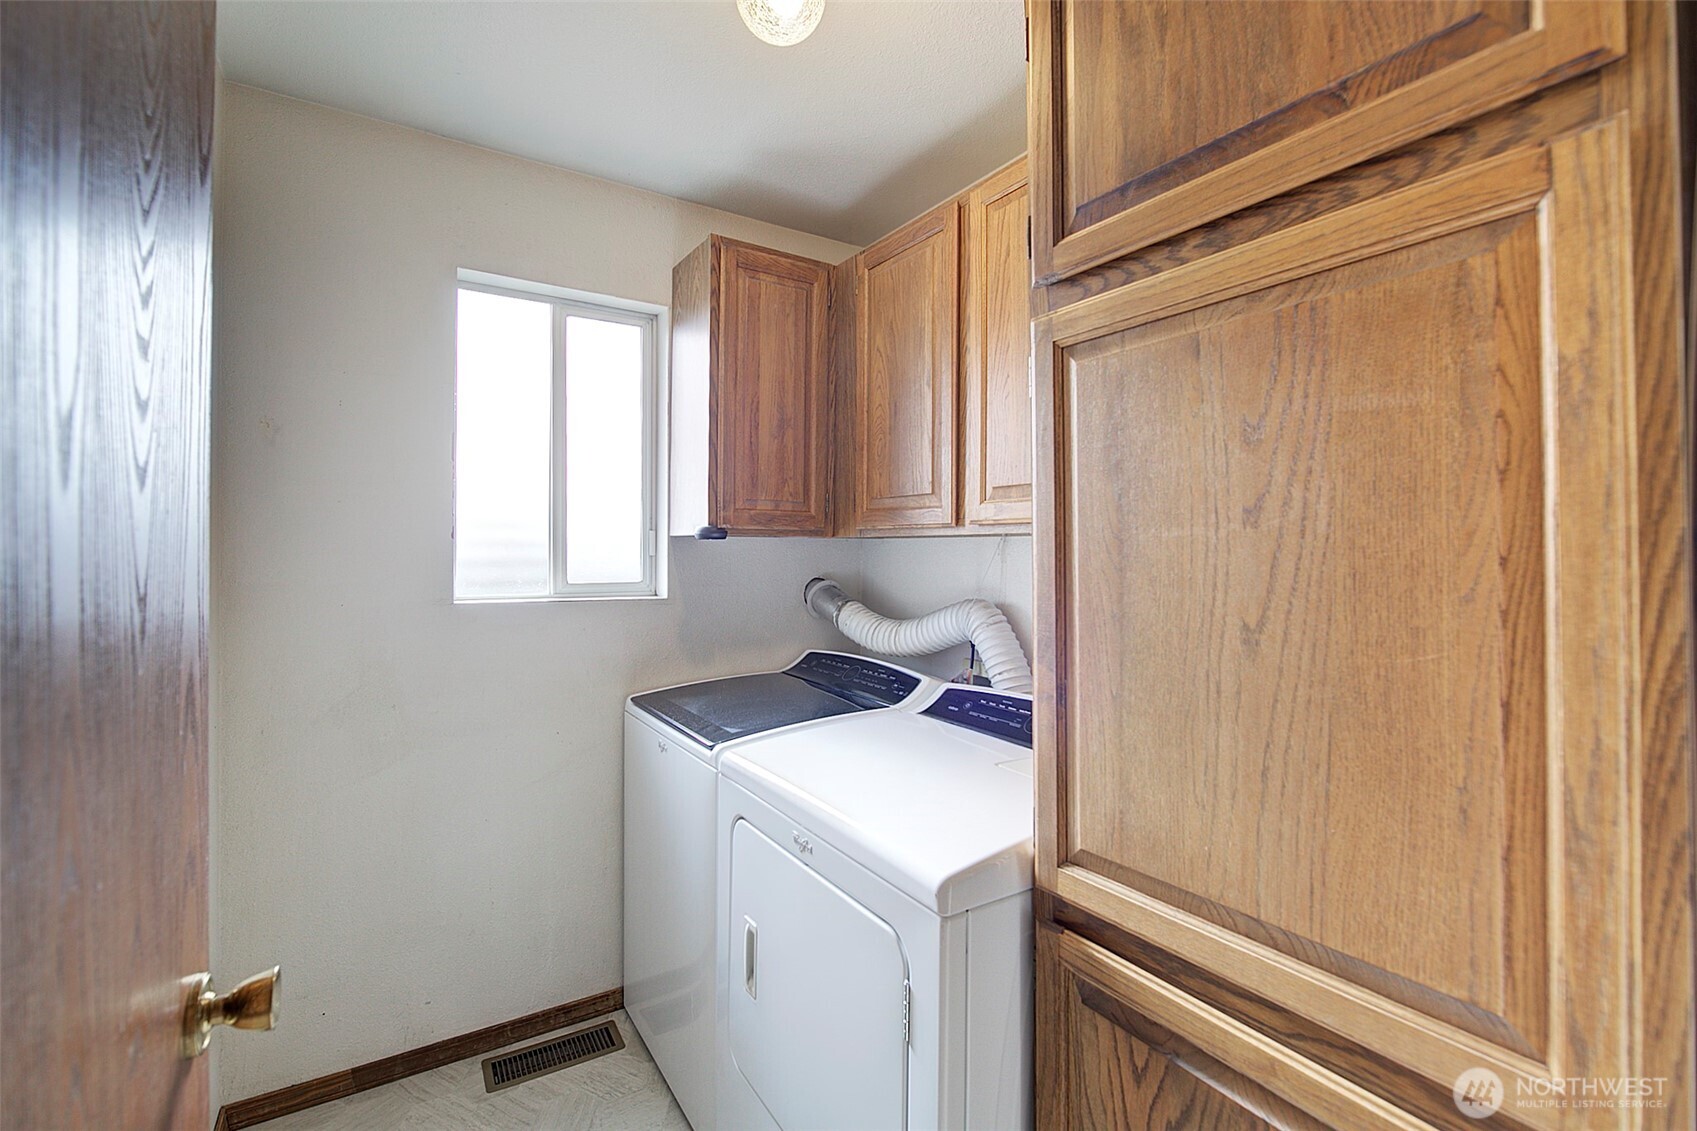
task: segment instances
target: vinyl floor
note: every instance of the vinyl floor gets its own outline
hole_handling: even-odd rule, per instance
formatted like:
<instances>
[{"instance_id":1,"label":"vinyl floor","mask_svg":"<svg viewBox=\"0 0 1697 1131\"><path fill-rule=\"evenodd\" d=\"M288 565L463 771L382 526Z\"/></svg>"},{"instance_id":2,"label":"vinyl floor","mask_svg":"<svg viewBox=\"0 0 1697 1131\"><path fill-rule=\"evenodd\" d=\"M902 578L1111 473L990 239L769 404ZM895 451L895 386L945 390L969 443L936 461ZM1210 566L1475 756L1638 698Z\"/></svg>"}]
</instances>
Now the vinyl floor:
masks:
<instances>
[{"instance_id":1,"label":"vinyl floor","mask_svg":"<svg viewBox=\"0 0 1697 1131\"><path fill-rule=\"evenodd\" d=\"M480 1055L259 1125L266 1131L565 1131L690 1131L689 1125L624 1011L613 1014L626 1045L622 1050L491 1093L484 1091ZM599 1023L599 1019L558 1031L564 1033ZM546 1038L538 1036L510 1047L518 1048Z\"/></svg>"}]
</instances>

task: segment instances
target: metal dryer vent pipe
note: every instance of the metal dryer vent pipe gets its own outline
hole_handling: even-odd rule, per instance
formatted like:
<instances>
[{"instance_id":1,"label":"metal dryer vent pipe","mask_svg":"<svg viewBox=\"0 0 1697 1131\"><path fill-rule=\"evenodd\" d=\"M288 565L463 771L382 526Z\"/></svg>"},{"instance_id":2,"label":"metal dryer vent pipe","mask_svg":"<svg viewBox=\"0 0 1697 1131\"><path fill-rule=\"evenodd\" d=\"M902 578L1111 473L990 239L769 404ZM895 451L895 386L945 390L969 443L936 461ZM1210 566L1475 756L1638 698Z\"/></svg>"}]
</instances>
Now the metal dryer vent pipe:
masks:
<instances>
[{"instance_id":1,"label":"metal dryer vent pipe","mask_svg":"<svg viewBox=\"0 0 1697 1131\"><path fill-rule=\"evenodd\" d=\"M916 618L901 620L888 618L849 598L834 580L815 577L804 586L804 600L813 615L832 621L846 637L878 654L893 656L929 655L969 642L978 650L994 688L1030 694L1033 690L1032 675L1028 660L1005 615L993 603L980 599L967 599Z\"/></svg>"}]
</instances>

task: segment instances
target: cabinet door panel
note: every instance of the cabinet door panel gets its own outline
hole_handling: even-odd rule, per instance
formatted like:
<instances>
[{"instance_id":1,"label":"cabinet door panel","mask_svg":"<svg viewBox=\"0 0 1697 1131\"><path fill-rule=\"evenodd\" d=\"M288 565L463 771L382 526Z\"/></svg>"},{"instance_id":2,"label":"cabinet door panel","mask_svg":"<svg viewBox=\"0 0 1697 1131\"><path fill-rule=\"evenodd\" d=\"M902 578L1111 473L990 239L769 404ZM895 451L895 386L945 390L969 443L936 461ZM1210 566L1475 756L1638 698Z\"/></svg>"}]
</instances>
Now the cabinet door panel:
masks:
<instances>
[{"instance_id":1,"label":"cabinet door panel","mask_svg":"<svg viewBox=\"0 0 1697 1131\"><path fill-rule=\"evenodd\" d=\"M1031 408L1029 378L1031 280L1028 253L1028 188L1023 160L974 189L966 198L962 319L965 425L963 434L964 518L970 524L1029 523L1031 516Z\"/></svg>"},{"instance_id":2,"label":"cabinet door panel","mask_svg":"<svg viewBox=\"0 0 1697 1131\"><path fill-rule=\"evenodd\" d=\"M858 264L857 425L856 527L864 529L952 525L956 518L955 455L959 262L959 205L953 201L901 229L861 253Z\"/></svg>"},{"instance_id":3,"label":"cabinet door panel","mask_svg":"<svg viewBox=\"0 0 1697 1131\"><path fill-rule=\"evenodd\" d=\"M1621 56L1625 34L1618 2L1537 4L1528 0L1233 0L1227 2L1069 3L1032 0L1030 92L1035 262L1040 282L1065 277L1330 173Z\"/></svg>"},{"instance_id":4,"label":"cabinet door panel","mask_svg":"<svg viewBox=\"0 0 1697 1131\"><path fill-rule=\"evenodd\" d=\"M1039 1127L1110 1129L1114 1131L1188 1131L1193 1128L1241 1131L1322 1131L1330 1127L1416 1129L1427 1125L1126 961L1074 935L1043 925L1038 931L1037 1078L1043 1082L1037 1121Z\"/></svg>"},{"instance_id":5,"label":"cabinet door panel","mask_svg":"<svg viewBox=\"0 0 1697 1131\"><path fill-rule=\"evenodd\" d=\"M1623 128L1613 121L1546 148L1519 150L1070 307L1038 323L1040 495L1054 501L1039 523L1039 612L1057 664L1041 714L1039 881L1072 902L1446 1084L1477 1064L1511 1074L1625 1075L1634 928L1630 893L1633 746L1630 368L1624 347L1631 308L1618 266L1624 243ZM1581 1126L1583 1111L1522 1112L1532 1126Z\"/></svg>"},{"instance_id":6,"label":"cabinet door panel","mask_svg":"<svg viewBox=\"0 0 1697 1131\"><path fill-rule=\"evenodd\" d=\"M729 240L720 240L718 266L718 378L714 386L712 470L716 523L738 533L827 534L826 495L829 451L826 414L829 388L826 360L829 266Z\"/></svg>"}]
</instances>

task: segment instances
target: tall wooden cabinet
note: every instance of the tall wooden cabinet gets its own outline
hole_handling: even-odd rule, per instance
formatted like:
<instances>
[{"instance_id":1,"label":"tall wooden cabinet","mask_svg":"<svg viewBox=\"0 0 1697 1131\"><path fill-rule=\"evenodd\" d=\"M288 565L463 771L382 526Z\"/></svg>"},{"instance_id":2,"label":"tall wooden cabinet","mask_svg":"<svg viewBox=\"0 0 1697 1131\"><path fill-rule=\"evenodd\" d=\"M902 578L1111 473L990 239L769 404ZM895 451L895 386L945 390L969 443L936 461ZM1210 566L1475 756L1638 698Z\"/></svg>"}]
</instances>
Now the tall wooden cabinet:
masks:
<instances>
[{"instance_id":1,"label":"tall wooden cabinet","mask_svg":"<svg viewBox=\"0 0 1697 1131\"><path fill-rule=\"evenodd\" d=\"M1693 1119L1689 539L1671 4L1059 3L1032 2L1031 105L1036 295L1039 852L1038 1120L1041 1127L1688 1127ZM1572 1081L1629 1081L1652 1106L1602 1105L1550 1089Z\"/></svg>"},{"instance_id":2,"label":"tall wooden cabinet","mask_svg":"<svg viewBox=\"0 0 1697 1131\"><path fill-rule=\"evenodd\" d=\"M714 235L673 269L671 533L699 533L825 535L831 531L830 388L827 360L831 268L828 264Z\"/></svg>"}]
</instances>

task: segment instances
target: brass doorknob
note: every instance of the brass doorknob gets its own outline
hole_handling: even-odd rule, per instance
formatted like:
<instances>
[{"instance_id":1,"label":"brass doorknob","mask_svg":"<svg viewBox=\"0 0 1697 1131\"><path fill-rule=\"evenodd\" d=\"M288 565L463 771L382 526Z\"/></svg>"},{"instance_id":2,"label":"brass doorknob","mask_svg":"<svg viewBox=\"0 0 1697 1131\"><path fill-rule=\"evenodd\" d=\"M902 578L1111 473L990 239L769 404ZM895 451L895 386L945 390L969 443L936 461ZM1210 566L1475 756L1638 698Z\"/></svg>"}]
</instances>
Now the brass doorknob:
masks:
<instances>
[{"instance_id":1,"label":"brass doorknob","mask_svg":"<svg viewBox=\"0 0 1697 1131\"><path fill-rule=\"evenodd\" d=\"M218 1025L229 1025L237 1029L268 1030L275 1028L280 1010L280 965L246 979L229 992L221 995L213 991L210 973L199 973L185 980L186 997L182 1025L182 1051L185 1058L193 1058L203 1053L208 1046L212 1029Z\"/></svg>"}]
</instances>

